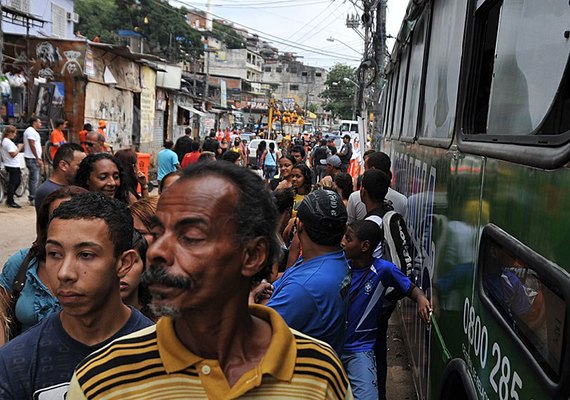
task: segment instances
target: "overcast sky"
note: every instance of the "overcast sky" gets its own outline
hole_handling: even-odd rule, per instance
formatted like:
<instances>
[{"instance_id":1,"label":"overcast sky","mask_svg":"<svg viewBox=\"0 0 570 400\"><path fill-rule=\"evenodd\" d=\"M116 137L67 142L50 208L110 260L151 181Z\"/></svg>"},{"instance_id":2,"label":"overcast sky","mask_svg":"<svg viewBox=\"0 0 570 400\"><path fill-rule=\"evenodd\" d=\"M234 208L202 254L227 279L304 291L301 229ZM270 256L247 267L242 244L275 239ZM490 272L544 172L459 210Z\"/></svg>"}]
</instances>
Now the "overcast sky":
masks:
<instances>
[{"instance_id":1,"label":"overcast sky","mask_svg":"<svg viewBox=\"0 0 570 400\"><path fill-rule=\"evenodd\" d=\"M349 1L329 0L211 0L214 18L223 18L236 24L240 25L270 42L281 51L288 51L297 53L305 64L329 68L338 63L345 63L358 67L364 41L353 29L346 27L347 14L361 15L362 11ZM387 33L396 36L405 12L407 0L387 0ZM178 7L184 5L202 10L207 10L207 0L169 0L171 4ZM330 38L337 39L332 42L326 39ZM356 1L357 5L363 4Z\"/></svg>"}]
</instances>

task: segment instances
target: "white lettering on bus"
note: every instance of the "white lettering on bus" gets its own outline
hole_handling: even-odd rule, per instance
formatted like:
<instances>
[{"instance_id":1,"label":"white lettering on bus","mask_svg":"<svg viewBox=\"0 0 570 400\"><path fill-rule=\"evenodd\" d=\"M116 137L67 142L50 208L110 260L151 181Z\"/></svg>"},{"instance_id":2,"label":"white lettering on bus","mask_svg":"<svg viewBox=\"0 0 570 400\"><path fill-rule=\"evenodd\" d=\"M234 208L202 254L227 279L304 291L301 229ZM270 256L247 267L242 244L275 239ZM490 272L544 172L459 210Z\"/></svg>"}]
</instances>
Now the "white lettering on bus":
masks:
<instances>
[{"instance_id":1,"label":"white lettering on bus","mask_svg":"<svg viewBox=\"0 0 570 400\"><path fill-rule=\"evenodd\" d=\"M522 379L515 369L511 367L511 363L509 357L504 355L499 344L495 341L491 348L491 357L496 360L489 376L489 382L495 393L499 395L500 400L514 399L519 400L518 390L522 391L523 385ZM467 337L469 344L473 347L473 351L479 361L480 369L484 370L487 364L487 360L489 337L488 329L481 321L469 299L466 297L464 302L463 321L463 329L464 333ZM476 376L475 369L467 351L464 348L463 352L473 376Z\"/></svg>"}]
</instances>

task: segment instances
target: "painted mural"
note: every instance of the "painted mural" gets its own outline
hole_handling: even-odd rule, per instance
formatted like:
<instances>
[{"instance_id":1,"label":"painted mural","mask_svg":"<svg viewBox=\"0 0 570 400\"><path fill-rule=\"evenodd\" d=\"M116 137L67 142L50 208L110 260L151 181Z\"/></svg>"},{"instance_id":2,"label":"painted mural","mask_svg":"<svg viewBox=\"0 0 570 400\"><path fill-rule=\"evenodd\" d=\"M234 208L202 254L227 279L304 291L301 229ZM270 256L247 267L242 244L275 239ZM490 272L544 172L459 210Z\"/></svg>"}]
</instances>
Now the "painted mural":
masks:
<instances>
[{"instance_id":1,"label":"painted mural","mask_svg":"<svg viewBox=\"0 0 570 400\"><path fill-rule=\"evenodd\" d=\"M129 91L118 89L105 85L89 82L86 89L85 117L85 121L97 126L99 120L105 120L107 124L106 134L108 143L112 145L114 150L130 146L132 142L133 108L133 94Z\"/></svg>"}]
</instances>

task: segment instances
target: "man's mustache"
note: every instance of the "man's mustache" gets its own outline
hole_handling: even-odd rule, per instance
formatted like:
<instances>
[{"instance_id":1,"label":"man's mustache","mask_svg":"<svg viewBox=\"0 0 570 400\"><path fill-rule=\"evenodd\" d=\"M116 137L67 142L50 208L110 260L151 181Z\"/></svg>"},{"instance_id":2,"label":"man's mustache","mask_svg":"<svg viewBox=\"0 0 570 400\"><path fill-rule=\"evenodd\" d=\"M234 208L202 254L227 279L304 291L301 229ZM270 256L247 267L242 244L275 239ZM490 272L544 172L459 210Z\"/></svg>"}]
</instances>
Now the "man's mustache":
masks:
<instances>
[{"instance_id":1,"label":"man's mustache","mask_svg":"<svg viewBox=\"0 0 570 400\"><path fill-rule=\"evenodd\" d=\"M141 282L146 285L156 284L183 289L190 289L192 286L192 280L188 278L173 276L167 273L165 268L162 263L155 263L150 264L149 268L146 269L141 276Z\"/></svg>"}]
</instances>

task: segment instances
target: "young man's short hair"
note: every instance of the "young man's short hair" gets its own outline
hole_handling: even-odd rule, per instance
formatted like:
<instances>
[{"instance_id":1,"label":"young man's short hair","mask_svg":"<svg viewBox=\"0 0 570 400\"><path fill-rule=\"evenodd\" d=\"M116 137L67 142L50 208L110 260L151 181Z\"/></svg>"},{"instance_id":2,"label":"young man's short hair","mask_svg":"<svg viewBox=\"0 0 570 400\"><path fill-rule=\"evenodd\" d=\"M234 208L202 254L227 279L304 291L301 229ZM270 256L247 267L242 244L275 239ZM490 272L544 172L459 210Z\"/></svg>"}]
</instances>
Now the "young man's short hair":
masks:
<instances>
[{"instance_id":1,"label":"young man's short hair","mask_svg":"<svg viewBox=\"0 0 570 400\"><path fill-rule=\"evenodd\" d=\"M386 173L379 169L373 169L365 172L362 179L362 186L366 191L366 192L371 199L376 202L382 202L386 195L390 186L390 177Z\"/></svg>"},{"instance_id":2,"label":"young man's short hair","mask_svg":"<svg viewBox=\"0 0 570 400\"><path fill-rule=\"evenodd\" d=\"M290 152L292 153L295 152L300 154L303 159L305 158L306 154L304 147L299 145L295 145L291 148Z\"/></svg>"},{"instance_id":3,"label":"young man's short hair","mask_svg":"<svg viewBox=\"0 0 570 400\"><path fill-rule=\"evenodd\" d=\"M366 164L369 169L375 169L383 171L391 177L391 162L390 158L387 154L382 152L377 151L368 155L366 159Z\"/></svg>"},{"instance_id":4,"label":"young man's short hair","mask_svg":"<svg viewBox=\"0 0 570 400\"><path fill-rule=\"evenodd\" d=\"M341 198L336 192L331 190L319 189L308 194L299 205L297 211L297 216L302 223L309 238L316 244L327 246L339 246L345 232L347 217L347 211Z\"/></svg>"},{"instance_id":5,"label":"young man's short hair","mask_svg":"<svg viewBox=\"0 0 570 400\"><path fill-rule=\"evenodd\" d=\"M79 144L75 143L65 143L58 148L54 156L53 162L53 166L54 170L59 169L59 163L63 160L70 164L73 161L75 152L84 152L83 148Z\"/></svg>"},{"instance_id":6,"label":"young man's short hair","mask_svg":"<svg viewBox=\"0 0 570 400\"><path fill-rule=\"evenodd\" d=\"M370 251L373 252L383 238L383 234L382 230L378 224L372 221L368 220L356 220L349 224L349 226L352 230L359 241L369 241L370 245Z\"/></svg>"},{"instance_id":7,"label":"young man's short hair","mask_svg":"<svg viewBox=\"0 0 570 400\"><path fill-rule=\"evenodd\" d=\"M85 219L89 220L100 219L104 220L107 226L110 241L114 243L114 256L117 257L127 250L132 249L133 225L133 219L127 205L120 201L106 196L98 192L90 192L74 197L57 207L50 219L50 224L54 219L71 220L76 220Z\"/></svg>"}]
</instances>

